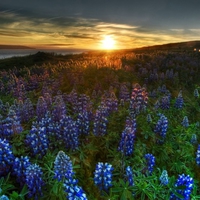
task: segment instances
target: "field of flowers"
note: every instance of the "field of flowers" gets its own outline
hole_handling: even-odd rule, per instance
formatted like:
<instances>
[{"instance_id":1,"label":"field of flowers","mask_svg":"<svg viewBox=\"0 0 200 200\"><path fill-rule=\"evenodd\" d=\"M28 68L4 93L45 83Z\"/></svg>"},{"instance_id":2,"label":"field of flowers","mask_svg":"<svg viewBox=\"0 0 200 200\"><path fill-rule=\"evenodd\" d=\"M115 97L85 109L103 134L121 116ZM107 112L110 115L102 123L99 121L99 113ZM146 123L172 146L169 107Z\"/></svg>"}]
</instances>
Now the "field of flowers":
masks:
<instances>
[{"instance_id":1,"label":"field of flowers","mask_svg":"<svg viewBox=\"0 0 200 200\"><path fill-rule=\"evenodd\" d=\"M59 63L48 63L28 67L24 66L1 69L0 74L0 200L46 199L51 200L61 200L65 199L74 200L104 200L159 199L172 200L181 199L188 200L200 199L200 99L199 95L200 85L200 54L196 52L173 52L165 51L143 52L121 52L95 52L72 56L65 61L64 57Z\"/></svg>"}]
</instances>

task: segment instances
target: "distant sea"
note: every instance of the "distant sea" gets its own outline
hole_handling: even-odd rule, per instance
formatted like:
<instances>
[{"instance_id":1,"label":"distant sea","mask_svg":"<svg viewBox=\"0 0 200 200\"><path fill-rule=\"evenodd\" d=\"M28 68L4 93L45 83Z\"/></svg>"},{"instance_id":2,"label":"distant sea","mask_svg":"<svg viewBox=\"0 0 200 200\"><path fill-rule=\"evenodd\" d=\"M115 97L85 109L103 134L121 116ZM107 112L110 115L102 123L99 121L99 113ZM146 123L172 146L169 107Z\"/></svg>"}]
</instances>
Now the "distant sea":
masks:
<instances>
[{"instance_id":1,"label":"distant sea","mask_svg":"<svg viewBox=\"0 0 200 200\"><path fill-rule=\"evenodd\" d=\"M73 50L69 50L53 49L0 49L0 59L2 59L14 57L25 56L34 54L40 51L45 52L52 53L52 52L56 54L66 55L71 54L79 54L84 52L87 50L78 50L78 49Z\"/></svg>"}]
</instances>

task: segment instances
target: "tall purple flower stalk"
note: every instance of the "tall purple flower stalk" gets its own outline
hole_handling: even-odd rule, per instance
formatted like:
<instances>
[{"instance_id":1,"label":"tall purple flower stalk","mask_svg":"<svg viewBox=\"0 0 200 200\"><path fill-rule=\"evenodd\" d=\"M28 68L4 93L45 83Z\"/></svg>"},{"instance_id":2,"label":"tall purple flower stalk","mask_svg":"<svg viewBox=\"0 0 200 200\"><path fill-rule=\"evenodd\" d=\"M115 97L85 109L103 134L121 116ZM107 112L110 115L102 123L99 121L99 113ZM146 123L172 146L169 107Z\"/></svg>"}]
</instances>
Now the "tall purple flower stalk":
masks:
<instances>
[{"instance_id":1,"label":"tall purple flower stalk","mask_svg":"<svg viewBox=\"0 0 200 200\"><path fill-rule=\"evenodd\" d=\"M126 156L130 156L133 152L134 143L136 128L136 121L137 120L133 119L128 118L126 121L126 126L123 132L122 133L121 138L118 148L119 152L120 151Z\"/></svg>"},{"instance_id":2,"label":"tall purple flower stalk","mask_svg":"<svg viewBox=\"0 0 200 200\"><path fill-rule=\"evenodd\" d=\"M46 129L45 127L37 127L37 123L35 127L35 125L32 126L32 128L29 133L26 137L25 143L26 143L30 149L32 154L33 155L35 156L38 155L40 159L41 158L46 154L49 144L49 141L47 136Z\"/></svg>"},{"instance_id":3,"label":"tall purple flower stalk","mask_svg":"<svg viewBox=\"0 0 200 200\"><path fill-rule=\"evenodd\" d=\"M168 121L167 117L166 117L162 114L160 114L160 117L155 127L154 131L157 135L158 134L159 137L160 135L163 140L166 136L167 131L168 127Z\"/></svg>"},{"instance_id":4,"label":"tall purple flower stalk","mask_svg":"<svg viewBox=\"0 0 200 200\"><path fill-rule=\"evenodd\" d=\"M37 200L43 195L42 191L42 187L44 184L44 182L42 178L43 174L41 167L36 164L31 164L26 168L25 175L25 181L29 191L28 196L28 198L35 198L33 199Z\"/></svg>"},{"instance_id":5,"label":"tall purple flower stalk","mask_svg":"<svg viewBox=\"0 0 200 200\"><path fill-rule=\"evenodd\" d=\"M2 175L6 175L10 170L13 164L14 158L13 151L12 153L11 147L9 143L6 139L1 139L0 137L0 163L1 161L0 166L0 176Z\"/></svg>"},{"instance_id":6,"label":"tall purple flower stalk","mask_svg":"<svg viewBox=\"0 0 200 200\"><path fill-rule=\"evenodd\" d=\"M152 174L154 168L155 162L155 157L151 154L147 153L149 154L145 154L145 158L147 163L147 168L150 175Z\"/></svg>"}]
</instances>

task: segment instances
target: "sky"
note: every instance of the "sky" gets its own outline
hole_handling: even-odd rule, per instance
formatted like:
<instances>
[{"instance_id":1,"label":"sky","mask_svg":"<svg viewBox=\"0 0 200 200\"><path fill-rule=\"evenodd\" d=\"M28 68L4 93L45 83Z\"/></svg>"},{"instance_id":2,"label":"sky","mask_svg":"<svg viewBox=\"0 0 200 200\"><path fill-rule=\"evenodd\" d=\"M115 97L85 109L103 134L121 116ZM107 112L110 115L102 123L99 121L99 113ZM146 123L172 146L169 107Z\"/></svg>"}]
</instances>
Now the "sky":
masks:
<instances>
[{"instance_id":1,"label":"sky","mask_svg":"<svg viewBox=\"0 0 200 200\"><path fill-rule=\"evenodd\" d=\"M113 48L120 49L126 49L147 46L170 43L187 41L200 40L200 0L109 0L28 0L8 0L4 1L0 1L0 44L15 45L23 45L38 48L57 48L80 49L103 49L102 45L104 38L108 36L113 39L114 43Z\"/></svg>"}]
</instances>

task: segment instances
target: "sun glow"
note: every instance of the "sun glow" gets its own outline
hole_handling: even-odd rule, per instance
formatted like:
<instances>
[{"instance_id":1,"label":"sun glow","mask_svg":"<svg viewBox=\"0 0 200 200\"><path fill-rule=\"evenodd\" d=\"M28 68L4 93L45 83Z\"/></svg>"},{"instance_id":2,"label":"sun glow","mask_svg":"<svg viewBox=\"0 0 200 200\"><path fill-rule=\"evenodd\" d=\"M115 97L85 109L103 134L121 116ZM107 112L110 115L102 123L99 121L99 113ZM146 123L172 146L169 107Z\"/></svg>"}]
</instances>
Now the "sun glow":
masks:
<instances>
[{"instance_id":1,"label":"sun glow","mask_svg":"<svg viewBox=\"0 0 200 200\"><path fill-rule=\"evenodd\" d=\"M102 49L107 49L108 50L116 48L115 47L115 40L111 37L113 36L107 36L109 35L105 36L103 40L102 41Z\"/></svg>"}]
</instances>

